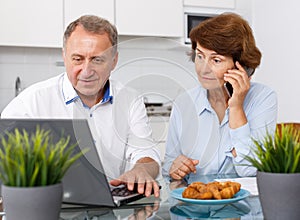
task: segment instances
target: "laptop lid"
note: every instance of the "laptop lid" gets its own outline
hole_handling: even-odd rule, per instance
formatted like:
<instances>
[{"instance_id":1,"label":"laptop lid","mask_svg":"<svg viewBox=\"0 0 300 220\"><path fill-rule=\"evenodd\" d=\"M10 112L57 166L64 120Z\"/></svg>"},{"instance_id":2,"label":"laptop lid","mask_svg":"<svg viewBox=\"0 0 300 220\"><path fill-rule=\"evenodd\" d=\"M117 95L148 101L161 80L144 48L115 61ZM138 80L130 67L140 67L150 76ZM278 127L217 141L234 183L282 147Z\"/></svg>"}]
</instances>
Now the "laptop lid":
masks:
<instances>
[{"instance_id":1,"label":"laptop lid","mask_svg":"<svg viewBox=\"0 0 300 220\"><path fill-rule=\"evenodd\" d=\"M57 141L63 134L65 137L70 136L70 144L77 144L74 153L77 153L85 149L89 150L71 166L63 178L63 190L64 188L63 202L66 203L84 205L90 205L114 207L139 199L144 196L137 193L129 196L130 197L113 197L111 193L111 189L107 180L104 170L97 152L91 132L88 123L85 119L0 119L0 137L5 136L5 132L12 131L16 128L20 130L25 129L29 133L34 132L38 124L43 129L51 131L51 135L54 141ZM0 146L2 149L2 143Z\"/></svg>"}]
</instances>

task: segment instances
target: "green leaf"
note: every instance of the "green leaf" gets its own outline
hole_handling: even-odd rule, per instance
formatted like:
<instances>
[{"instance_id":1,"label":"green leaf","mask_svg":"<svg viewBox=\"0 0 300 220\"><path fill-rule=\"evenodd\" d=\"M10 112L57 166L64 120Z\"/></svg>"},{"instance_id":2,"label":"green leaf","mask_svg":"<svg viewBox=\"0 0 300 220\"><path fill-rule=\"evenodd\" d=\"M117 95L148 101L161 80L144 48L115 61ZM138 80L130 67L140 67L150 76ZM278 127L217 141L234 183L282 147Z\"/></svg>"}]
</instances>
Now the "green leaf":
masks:
<instances>
[{"instance_id":1,"label":"green leaf","mask_svg":"<svg viewBox=\"0 0 300 220\"><path fill-rule=\"evenodd\" d=\"M76 145L70 144L70 136L63 136L56 142L52 141L51 131L41 129L37 124L35 132L29 134L25 129L20 132L17 128L12 132L7 132L5 136L1 137L1 142L4 149L0 149L0 178L5 185L10 186L28 187L29 186L38 186L55 184L60 182L65 174L72 164L86 152L85 150L75 154L74 152Z\"/></svg>"},{"instance_id":2,"label":"green leaf","mask_svg":"<svg viewBox=\"0 0 300 220\"><path fill-rule=\"evenodd\" d=\"M276 173L300 173L300 131L295 129L291 124L286 125L282 124L281 129L277 129L274 135L267 132L266 136L261 140L253 140L254 145L251 149L254 156L246 155L245 159L250 162L251 165L255 167L260 171Z\"/></svg>"}]
</instances>

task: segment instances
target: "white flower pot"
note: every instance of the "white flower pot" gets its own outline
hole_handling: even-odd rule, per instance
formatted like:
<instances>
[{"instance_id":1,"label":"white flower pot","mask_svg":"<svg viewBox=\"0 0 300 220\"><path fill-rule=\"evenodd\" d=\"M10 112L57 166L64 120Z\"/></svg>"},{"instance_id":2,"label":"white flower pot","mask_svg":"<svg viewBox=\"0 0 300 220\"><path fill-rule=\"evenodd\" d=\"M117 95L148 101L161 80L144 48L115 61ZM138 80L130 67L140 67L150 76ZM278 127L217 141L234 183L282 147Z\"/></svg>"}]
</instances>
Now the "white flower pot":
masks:
<instances>
[{"instance_id":1,"label":"white flower pot","mask_svg":"<svg viewBox=\"0 0 300 220\"><path fill-rule=\"evenodd\" d=\"M2 191L3 203L6 219L7 220L58 220L61 208L63 192L63 187L62 183L53 185L38 187L13 187L2 185Z\"/></svg>"}]
</instances>

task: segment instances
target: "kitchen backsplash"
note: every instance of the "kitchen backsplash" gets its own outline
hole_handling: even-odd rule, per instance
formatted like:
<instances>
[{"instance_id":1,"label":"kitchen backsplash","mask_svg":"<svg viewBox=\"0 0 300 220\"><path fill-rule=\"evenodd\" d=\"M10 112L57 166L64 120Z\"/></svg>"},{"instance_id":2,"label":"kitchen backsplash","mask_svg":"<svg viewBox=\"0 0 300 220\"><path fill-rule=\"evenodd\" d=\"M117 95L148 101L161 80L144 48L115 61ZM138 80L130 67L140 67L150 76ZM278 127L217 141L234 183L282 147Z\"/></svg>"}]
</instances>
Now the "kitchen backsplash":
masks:
<instances>
[{"instance_id":1,"label":"kitchen backsplash","mask_svg":"<svg viewBox=\"0 0 300 220\"><path fill-rule=\"evenodd\" d=\"M38 48L20 47L0 47L0 110L2 111L6 105L15 95L15 85L17 77L21 78L20 79L20 83L21 89L25 88L34 83L48 78L57 74L64 71L64 67L55 65L55 61L62 60L61 55L61 50L59 49Z\"/></svg>"},{"instance_id":2,"label":"kitchen backsplash","mask_svg":"<svg viewBox=\"0 0 300 220\"><path fill-rule=\"evenodd\" d=\"M124 37L119 45L119 62L111 77L137 89L142 95L146 96L148 102L170 102L181 92L196 85L197 81L194 71L194 66L186 54L189 50L189 46L183 45L176 41L162 38L135 38L133 39ZM36 82L43 80L61 73L65 70L62 60L61 49L57 48L9 47L0 47L0 112L4 108L15 95L15 87L17 76L21 81L21 90Z\"/></svg>"}]
</instances>

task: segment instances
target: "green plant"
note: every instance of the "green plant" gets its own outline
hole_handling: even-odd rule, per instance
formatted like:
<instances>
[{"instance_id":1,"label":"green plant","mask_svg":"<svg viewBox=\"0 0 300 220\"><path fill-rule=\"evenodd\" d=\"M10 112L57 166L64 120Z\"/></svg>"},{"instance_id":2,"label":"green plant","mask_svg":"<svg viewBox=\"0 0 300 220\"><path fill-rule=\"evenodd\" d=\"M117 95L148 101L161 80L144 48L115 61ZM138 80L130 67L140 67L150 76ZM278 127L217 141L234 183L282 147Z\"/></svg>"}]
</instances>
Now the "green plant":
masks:
<instances>
[{"instance_id":1,"label":"green plant","mask_svg":"<svg viewBox=\"0 0 300 220\"><path fill-rule=\"evenodd\" d=\"M274 136L269 133L268 132L263 141L253 140L256 148L253 149L254 157L248 155L244 158L249 161L258 171L276 173L300 173L300 131L296 129L291 125L286 125L282 124L275 132Z\"/></svg>"},{"instance_id":2,"label":"green plant","mask_svg":"<svg viewBox=\"0 0 300 220\"><path fill-rule=\"evenodd\" d=\"M52 142L50 131L41 129L37 126L35 133L28 134L24 129L22 133L17 129L13 132L6 132L8 138L2 137L2 145L3 149L0 148L0 178L3 184L8 186L23 187L44 186L59 183L70 166L84 153L81 152L76 154L72 153L76 145L69 145L70 137L62 137L55 143Z\"/></svg>"}]
</instances>

